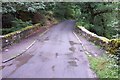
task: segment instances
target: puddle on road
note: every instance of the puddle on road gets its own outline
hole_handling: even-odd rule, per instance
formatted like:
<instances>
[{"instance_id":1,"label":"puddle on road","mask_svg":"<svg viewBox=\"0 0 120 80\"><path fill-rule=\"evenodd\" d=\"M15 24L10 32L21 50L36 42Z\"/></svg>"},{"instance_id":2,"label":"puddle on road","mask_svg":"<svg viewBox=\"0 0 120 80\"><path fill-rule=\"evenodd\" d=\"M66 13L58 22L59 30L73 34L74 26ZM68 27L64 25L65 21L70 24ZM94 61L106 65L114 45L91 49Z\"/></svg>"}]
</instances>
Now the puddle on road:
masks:
<instances>
[{"instance_id":1,"label":"puddle on road","mask_svg":"<svg viewBox=\"0 0 120 80\"><path fill-rule=\"evenodd\" d=\"M44 40L46 41L50 39L48 38L47 36Z\"/></svg>"},{"instance_id":2,"label":"puddle on road","mask_svg":"<svg viewBox=\"0 0 120 80\"><path fill-rule=\"evenodd\" d=\"M51 60L49 59L49 55L41 55L40 53L39 57L40 55L40 59L43 63L44 62Z\"/></svg>"},{"instance_id":3,"label":"puddle on road","mask_svg":"<svg viewBox=\"0 0 120 80\"><path fill-rule=\"evenodd\" d=\"M19 57L14 60L19 61L19 64L18 62L17 67L19 67L23 65L28 62L29 59L33 57L33 55L26 54L24 55Z\"/></svg>"},{"instance_id":4,"label":"puddle on road","mask_svg":"<svg viewBox=\"0 0 120 80\"><path fill-rule=\"evenodd\" d=\"M56 53L56 59L58 57L58 53Z\"/></svg>"},{"instance_id":5,"label":"puddle on road","mask_svg":"<svg viewBox=\"0 0 120 80\"><path fill-rule=\"evenodd\" d=\"M42 55L41 59L43 63L44 62L49 61L49 58L47 57L43 57Z\"/></svg>"},{"instance_id":6,"label":"puddle on road","mask_svg":"<svg viewBox=\"0 0 120 80\"><path fill-rule=\"evenodd\" d=\"M73 52L69 53L64 54L69 57L73 57L73 53L71 53Z\"/></svg>"},{"instance_id":7,"label":"puddle on road","mask_svg":"<svg viewBox=\"0 0 120 80\"><path fill-rule=\"evenodd\" d=\"M69 41L70 45L72 46L76 44L80 44L79 43L75 43L74 41Z\"/></svg>"},{"instance_id":8,"label":"puddle on road","mask_svg":"<svg viewBox=\"0 0 120 80\"><path fill-rule=\"evenodd\" d=\"M71 46L75 44L73 41L69 41L69 42Z\"/></svg>"},{"instance_id":9,"label":"puddle on road","mask_svg":"<svg viewBox=\"0 0 120 80\"><path fill-rule=\"evenodd\" d=\"M83 52L85 50L80 50L80 52Z\"/></svg>"},{"instance_id":10,"label":"puddle on road","mask_svg":"<svg viewBox=\"0 0 120 80\"><path fill-rule=\"evenodd\" d=\"M26 54L22 55L15 59L16 60L12 63L16 64L16 68L7 76L13 75L11 74L15 73L16 70L23 65L28 62L29 59L33 57L34 56L29 54ZM11 64L7 65L10 66L13 64ZM13 65L13 66L14 66L15 65Z\"/></svg>"},{"instance_id":11,"label":"puddle on road","mask_svg":"<svg viewBox=\"0 0 120 80\"><path fill-rule=\"evenodd\" d=\"M0 71L2 68L3 70L5 66L0 66Z\"/></svg>"},{"instance_id":12,"label":"puddle on road","mask_svg":"<svg viewBox=\"0 0 120 80\"><path fill-rule=\"evenodd\" d=\"M75 49L77 48L71 47L69 49L70 51L75 52Z\"/></svg>"},{"instance_id":13,"label":"puddle on road","mask_svg":"<svg viewBox=\"0 0 120 80\"><path fill-rule=\"evenodd\" d=\"M78 66L76 62L77 61L68 61L69 65L72 66L77 67Z\"/></svg>"},{"instance_id":14,"label":"puddle on road","mask_svg":"<svg viewBox=\"0 0 120 80\"><path fill-rule=\"evenodd\" d=\"M52 66L52 71L55 71L55 65Z\"/></svg>"},{"instance_id":15,"label":"puddle on road","mask_svg":"<svg viewBox=\"0 0 120 80\"><path fill-rule=\"evenodd\" d=\"M71 58L68 59L75 60L79 61L79 59L75 57Z\"/></svg>"},{"instance_id":16,"label":"puddle on road","mask_svg":"<svg viewBox=\"0 0 120 80\"><path fill-rule=\"evenodd\" d=\"M42 42L43 44L44 41L48 41L49 39L49 37L44 37L46 38L41 39L43 38L38 39L40 38L36 39L39 41L37 42Z\"/></svg>"},{"instance_id":17,"label":"puddle on road","mask_svg":"<svg viewBox=\"0 0 120 80\"><path fill-rule=\"evenodd\" d=\"M62 40L57 40L60 42L65 42Z\"/></svg>"}]
</instances>

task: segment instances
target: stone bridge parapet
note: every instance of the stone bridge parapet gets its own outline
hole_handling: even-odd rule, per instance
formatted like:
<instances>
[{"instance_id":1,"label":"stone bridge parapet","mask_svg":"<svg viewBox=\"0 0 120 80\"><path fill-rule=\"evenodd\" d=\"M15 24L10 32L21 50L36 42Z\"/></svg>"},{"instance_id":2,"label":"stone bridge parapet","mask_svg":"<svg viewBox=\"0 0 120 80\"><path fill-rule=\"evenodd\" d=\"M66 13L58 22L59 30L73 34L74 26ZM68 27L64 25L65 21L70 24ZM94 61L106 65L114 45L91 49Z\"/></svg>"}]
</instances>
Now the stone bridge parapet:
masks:
<instances>
[{"instance_id":1,"label":"stone bridge parapet","mask_svg":"<svg viewBox=\"0 0 120 80\"><path fill-rule=\"evenodd\" d=\"M105 37L99 36L89 31L85 28L81 26L76 26L75 31L76 32L82 35L83 36L88 40L96 44L97 45L98 45L104 48L104 49L110 53L119 53L120 51L120 39L109 39Z\"/></svg>"}]
</instances>

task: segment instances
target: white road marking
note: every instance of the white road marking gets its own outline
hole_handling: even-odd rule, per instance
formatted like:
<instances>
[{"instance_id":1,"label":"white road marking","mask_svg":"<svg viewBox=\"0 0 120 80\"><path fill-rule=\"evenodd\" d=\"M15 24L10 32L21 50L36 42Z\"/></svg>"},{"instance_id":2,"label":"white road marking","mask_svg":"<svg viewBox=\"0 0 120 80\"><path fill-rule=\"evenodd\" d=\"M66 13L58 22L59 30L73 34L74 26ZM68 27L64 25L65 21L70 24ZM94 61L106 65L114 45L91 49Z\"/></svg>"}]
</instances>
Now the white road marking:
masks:
<instances>
[{"instance_id":1,"label":"white road marking","mask_svg":"<svg viewBox=\"0 0 120 80\"><path fill-rule=\"evenodd\" d=\"M14 59L21 55L29 49L31 48L29 47L32 47L35 43L37 40L38 39L35 40L25 49L19 54L15 55L10 58L6 60L2 61L2 63L5 63ZM43 36L46 32L48 32L49 29L47 29L47 30L40 34L39 37Z\"/></svg>"},{"instance_id":2,"label":"white road marking","mask_svg":"<svg viewBox=\"0 0 120 80\"><path fill-rule=\"evenodd\" d=\"M81 44L83 48L85 53L89 56L92 56L85 48L81 41L75 32L73 32L73 33L78 40ZM96 54L95 56L97 56Z\"/></svg>"}]
</instances>

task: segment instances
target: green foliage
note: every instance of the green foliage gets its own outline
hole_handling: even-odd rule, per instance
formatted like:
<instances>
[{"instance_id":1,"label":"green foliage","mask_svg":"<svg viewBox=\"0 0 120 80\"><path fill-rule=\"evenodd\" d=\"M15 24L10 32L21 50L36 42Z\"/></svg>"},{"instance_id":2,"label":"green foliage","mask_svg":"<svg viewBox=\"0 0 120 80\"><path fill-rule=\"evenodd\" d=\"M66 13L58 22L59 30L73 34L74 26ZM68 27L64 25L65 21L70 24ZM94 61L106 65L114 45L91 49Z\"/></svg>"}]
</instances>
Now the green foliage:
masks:
<instances>
[{"instance_id":1,"label":"green foliage","mask_svg":"<svg viewBox=\"0 0 120 80\"><path fill-rule=\"evenodd\" d=\"M84 26L89 30L101 36L102 36L112 39L110 38L115 38L119 37L118 35L120 31L118 23L119 21L118 19L119 15L118 17L119 12L118 7L120 3L103 3L105 2L99 3L94 3L91 2L87 3L79 3L75 4L80 7L79 8L81 12L81 14L79 15L77 15L79 19L77 19L80 25L81 24L83 26ZM90 26L90 28L88 27L85 26Z\"/></svg>"},{"instance_id":2,"label":"green foliage","mask_svg":"<svg viewBox=\"0 0 120 80\"><path fill-rule=\"evenodd\" d=\"M12 20L13 24L13 27L11 28L3 28L2 30L3 34L2 32L3 35L8 33L16 31L22 29L20 28L24 28L24 27L32 25L31 22L32 21L28 21L24 22L20 19L18 19L16 18L13 22Z\"/></svg>"},{"instance_id":3,"label":"green foliage","mask_svg":"<svg viewBox=\"0 0 120 80\"><path fill-rule=\"evenodd\" d=\"M89 57L89 59L91 67L96 73L99 78L118 78L120 75L120 74L117 73L120 71L120 67L117 65L115 60L109 56L105 55L104 55L100 57Z\"/></svg>"},{"instance_id":4,"label":"green foliage","mask_svg":"<svg viewBox=\"0 0 120 80\"><path fill-rule=\"evenodd\" d=\"M69 19L74 18L75 12L74 10L75 6L74 8L75 4L73 3L66 3L59 2L55 3L54 9L53 13L54 11L54 16L60 19Z\"/></svg>"},{"instance_id":5,"label":"green foliage","mask_svg":"<svg viewBox=\"0 0 120 80\"><path fill-rule=\"evenodd\" d=\"M23 32L21 31L25 31L35 28L33 29L40 27L40 24L39 23L33 26L28 26L19 30L9 33L4 36L4 38L7 38L18 33Z\"/></svg>"},{"instance_id":6,"label":"green foliage","mask_svg":"<svg viewBox=\"0 0 120 80\"><path fill-rule=\"evenodd\" d=\"M46 9L45 8L45 6L43 2L4 2L6 3L2 3L2 12L4 13L8 13L13 12L11 13L16 12L21 10L22 11L35 12L42 10Z\"/></svg>"},{"instance_id":7,"label":"green foliage","mask_svg":"<svg viewBox=\"0 0 120 80\"><path fill-rule=\"evenodd\" d=\"M109 38L109 39L114 38L120 37L119 32L120 34L119 23L119 19L118 21L120 11L118 7L120 4L119 2L103 2L99 3L87 2L76 3L66 2L5 2L7 3L2 3L2 9L3 13L14 13L20 11L34 12L33 13L39 12L46 15L49 13L49 16L46 17L50 19L51 19L50 17L54 17L60 20L70 19L74 19L78 21L80 25L84 26L89 30L101 36L103 36ZM44 25L44 20L43 23Z\"/></svg>"},{"instance_id":8,"label":"green foliage","mask_svg":"<svg viewBox=\"0 0 120 80\"><path fill-rule=\"evenodd\" d=\"M4 28L0 30L2 33L2 35L9 33L11 33L13 31L12 28Z\"/></svg>"},{"instance_id":9,"label":"green foliage","mask_svg":"<svg viewBox=\"0 0 120 80\"><path fill-rule=\"evenodd\" d=\"M12 30L15 31L25 27L28 26L32 25L31 22L32 21L28 21L24 22L20 19L18 19L16 18L13 22L12 20L13 24Z\"/></svg>"},{"instance_id":10,"label":"green foliage","mask_svg":"<svg viewBox=\"0 0 120 80\"><path fill-rule=\"evenodd\" d=\"M84 22L79 20L79 22L77 22L77 25L83 26L88 30L92 32L94 31L94 25Z\"/></svg>"},{"instance_id":11,"label":"green foliage","mask_svg":"<svg viewBox=\"0 0 120 80\"><path fill-rule=\"evenodd\" d=\"M17 18L13 21L10 22L12 22L12 26L9 27L13 27L11 28L6 28L6 30L3 25L3 27L4 29L2 30L3 34L6 34L20 29L25 27L29 25L33 25L30 23L37 24L35 23L40 23L41 25L45 25L46 21L46 16L43 14L46 14L47 10L46 12L45 10L49 9L47 4L43 2L6 2L2 3L2 13L4 14L8 14L6 13L10 14L9 13L14 15L15 16L12 16ZM21 19L21 17L16 17L18 16L19 16L20 12L25 12L23 11L30 13L31 15L30 21L25 21L24 23ZM25 15L27 16L26 13ZM37 15L32 15L35 14ZM9 26L9 24L7 25ZM20 19L17 19L18 18Z\"/></svg>"}]
</instances>

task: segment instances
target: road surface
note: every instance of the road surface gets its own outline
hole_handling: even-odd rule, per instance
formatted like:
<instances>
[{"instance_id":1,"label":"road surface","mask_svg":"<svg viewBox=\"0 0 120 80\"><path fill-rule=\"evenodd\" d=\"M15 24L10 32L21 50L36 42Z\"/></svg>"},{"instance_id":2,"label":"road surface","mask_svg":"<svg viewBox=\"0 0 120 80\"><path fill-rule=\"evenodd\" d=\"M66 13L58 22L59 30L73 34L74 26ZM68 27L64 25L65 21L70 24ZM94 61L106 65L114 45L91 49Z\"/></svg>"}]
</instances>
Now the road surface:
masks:
<instances>
[{"instance_id":1,"label":"road surface","mask_svg":"<svg viewBox=\"0 0 120 80\"><path fill-rule=\"evenodd\" d=\"M8 64L7 66L3 68L2 73L4 78L92 78L96 77L92 70L91 71L87 57L81 45L73 33L73 29L75 24L75 21L69 20L66 21L62 22L61 23L54 26L43 36L42 37L38 36L37 39L37 40L34 45L21 56L7 63Z\"/></svg>"}]
</instances>

